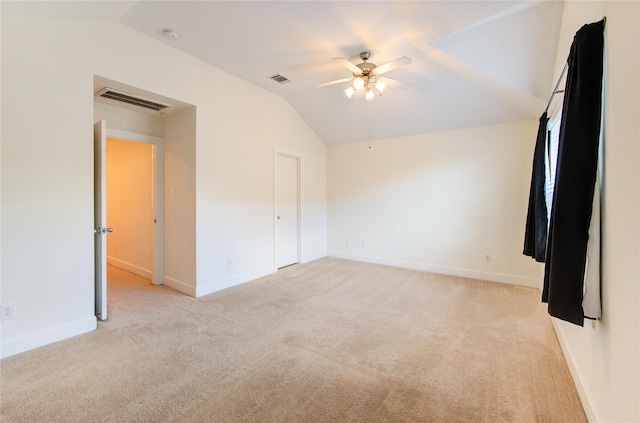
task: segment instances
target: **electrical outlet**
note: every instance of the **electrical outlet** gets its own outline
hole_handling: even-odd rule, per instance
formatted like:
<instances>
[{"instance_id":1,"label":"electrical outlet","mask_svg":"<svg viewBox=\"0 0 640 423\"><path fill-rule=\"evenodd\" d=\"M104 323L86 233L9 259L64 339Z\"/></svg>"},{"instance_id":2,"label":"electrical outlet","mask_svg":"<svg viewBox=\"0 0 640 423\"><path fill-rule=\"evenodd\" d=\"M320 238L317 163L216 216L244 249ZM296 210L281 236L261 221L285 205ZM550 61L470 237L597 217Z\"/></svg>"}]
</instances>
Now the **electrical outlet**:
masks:
<instances>
[{"instance_id":1,"label":"electrical outlet","mask_svg":"<svg viewBox=\"0 0 640 423\"><path fill-rule=\"evenodd\" d=\"M16 317L16 305L14 304L8 304L6 305L1 305L0 308L0 320L2 320L11 319Z\"/></svg>"},{"instance_id":2,"label":"electrical outlet","mask_svg":"<svg viewBox=\"0 0 640 423\"><path fill-rule=\"evenodd\" d=\"M347 245L345 246L350 246L351 242L350 239L347 239L345 244Z\"/></svg>"},{"instance_id":3,"label":"electrical outlet","mask_svg":"<svg viewBox=\"0 0 640 423\"><path fill-rule=\"evenodd\" d=\"M229 257L227 259L227 266L230 266L228 267L232 266L232 259L233 258Z\"/></svg>"},{"instance_id":4,"label":"electrical outlet","mask_svg":"<svg viewBox=\"0 0 640 423\"><path fill-rule=\"evenodd\" d=\"M366 243L363 239L361 242L361 246L364 247L366 247Z\"/></svg>"},{"instance_id":5,"label":"electrical outlet","mask_svg":"<svg viewBox=\"0 0 640 423\"><path fill-rule=\"evenodd\" d=\"M485 253L484 260L484 261L488 263L492 262L492 255L489 253Z\"/></svg>"}]
</instances>

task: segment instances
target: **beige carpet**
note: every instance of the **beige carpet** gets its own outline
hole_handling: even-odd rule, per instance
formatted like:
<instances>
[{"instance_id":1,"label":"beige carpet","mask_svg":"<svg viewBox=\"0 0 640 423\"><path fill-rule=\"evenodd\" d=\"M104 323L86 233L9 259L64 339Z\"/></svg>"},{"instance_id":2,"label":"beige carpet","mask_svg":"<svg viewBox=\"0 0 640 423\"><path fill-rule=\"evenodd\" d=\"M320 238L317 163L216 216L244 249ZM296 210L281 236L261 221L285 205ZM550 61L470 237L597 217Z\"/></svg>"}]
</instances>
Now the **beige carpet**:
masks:
<instances>
[{"instance_id":1,"label":"beige carpet","mask_svg":"<svg viewBox=\"0 0 640 423\"><path fill-rule=\"evenodd\" d=\"M537 290L336 259L326 258L308 264L293 266L258 280L197 299L135 277L119 269L110 268L110 319L93 332L2 360L1 422L524 422L586 422L586 417Z\"/></svg>"}]
</instances>

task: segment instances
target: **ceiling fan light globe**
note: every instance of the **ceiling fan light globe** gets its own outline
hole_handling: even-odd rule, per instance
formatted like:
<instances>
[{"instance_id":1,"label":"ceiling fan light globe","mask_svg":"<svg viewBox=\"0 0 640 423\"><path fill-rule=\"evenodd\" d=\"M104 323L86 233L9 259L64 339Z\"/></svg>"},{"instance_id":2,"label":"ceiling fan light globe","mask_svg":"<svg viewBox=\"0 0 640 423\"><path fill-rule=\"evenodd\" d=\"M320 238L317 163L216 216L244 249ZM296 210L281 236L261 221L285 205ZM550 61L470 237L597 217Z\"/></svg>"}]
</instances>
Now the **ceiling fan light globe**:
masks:
<instances>
[{"instance_id":1,"label":"ceiling fan light globe","mask_svg":"<svg viewBox=\"0 0 640 423\"><path fill-rule=\"evenodd\" d=\"M363 78L359 77L358 77L354 80L353 85L353 87L357 90L363 89L365 85L365 82Z\"/></svg>"},{"instance_id":2,"label":"ceiling fan light globe","mask_svg":"<svg viewBox=\"0 0 640 423\"><path fill-rule=\"evenodd\" d=\"M371 90L370 88L365 91L365 99L368 101L370 101L374 100L375 96L375 94L372 89Z\"/></svg>"},{"instance_id":3,"label":"ceiling fan light globe","mask_svg":"<svg viewBox=\"0 0 640 423\"><path fill-rule=\"evenodd\" d=\"M375 85L376 88L381 94L384 93L385 90L387 85L386 84L384 81L377 81Z\"/></svg>"},{"instance_id":4,"label":"ceiling fan light globe","mask_svg":"<svg viewBox=\"0 0 640 423\"><path fill-rule=\"evenodd\" d=\"M353 87L350 87L344 90L345 94L348 98L352 98L356 91Z\"/></svg>"}]
</instances>

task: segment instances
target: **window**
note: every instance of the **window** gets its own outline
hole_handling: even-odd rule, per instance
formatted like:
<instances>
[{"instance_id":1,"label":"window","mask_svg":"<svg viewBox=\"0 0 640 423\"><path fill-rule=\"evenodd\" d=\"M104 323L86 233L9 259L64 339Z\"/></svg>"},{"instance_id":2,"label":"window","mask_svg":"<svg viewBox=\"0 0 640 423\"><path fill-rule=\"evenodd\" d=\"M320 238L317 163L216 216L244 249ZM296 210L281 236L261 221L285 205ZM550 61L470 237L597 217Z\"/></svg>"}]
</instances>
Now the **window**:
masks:
<instances>
[{"instance_id":1,"label":"window","mask_svg":"<svg viewBox=\"0 0 640 423\"><path fill-rule=\"evenodd\" d=\"M547 222L550 223L551 219L551 212L555 183L558 154L560 128L562 117L562 106L560 106L549 119L547 125L547 139L545 155L545 198L547 210Z\"/></svg>"}]
</instances>

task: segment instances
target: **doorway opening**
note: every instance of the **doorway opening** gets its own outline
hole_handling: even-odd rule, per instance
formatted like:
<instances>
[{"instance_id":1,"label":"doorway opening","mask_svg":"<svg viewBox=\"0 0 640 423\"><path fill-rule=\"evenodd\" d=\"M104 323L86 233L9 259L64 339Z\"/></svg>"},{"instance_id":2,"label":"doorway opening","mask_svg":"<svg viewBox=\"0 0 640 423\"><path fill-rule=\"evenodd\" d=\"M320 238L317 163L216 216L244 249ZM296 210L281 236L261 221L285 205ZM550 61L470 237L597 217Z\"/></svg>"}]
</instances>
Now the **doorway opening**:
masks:
<instances>
[{"instance_id":1,"label":"doorway opening","mask_svg":"<svg viewBox=\"0 0 640 423\"><path fill-rule=\"evenodd\" d=\"M154 220L155 190L154 175L155 171L154 156L155 145L151 143L133 141L128 139L114 138L107 136L107 213L109 226L115 230L107 236L107 263L152 281L154 280Z\"/></svg>"},{"instance_id":2,"label":"doorway opening","mask_svg":"<svg viewBox=\"0 0 640 423\"><path fill-rule=\"evenodd\" d=\"M94 136L95 148L95 169L96 259L96 316L101 320L107 320L107 263L151 280L155 284L161 284L163 277L163 248L162 203L163 157L162 138L108 129L105 120L96 123Z\"/></svg>"},{"instance_id":3,"label":"doorway opening","mask_svg":"<svg viewBox=\"0 0 640 423\"><path fill-rule=\"evenodd\" d=\"M195 295L195 173L196 109L194 105L103 77L94 74L94 121L99 121L94 127L95 149L95 185L94 189L95 205L95 285L96 315L100 321L107 318L100 313L107 310L106 292L107 282L107 249L112 263L151 280L154 285L162 284L189 295ZM145 143L151 146L153 161L153 188L140 188L136 195L153 202L152 228L152 265L148 259L149 253L130 250L130 241L118 239L123 234L119 224L107 217L106 156L107 137L137 143ZM99 95L106 89L153 101L168 107L158 111ZM129 248L129 256L146 254L146 258L122 258Z\"/></svg>"}]
</instances>

